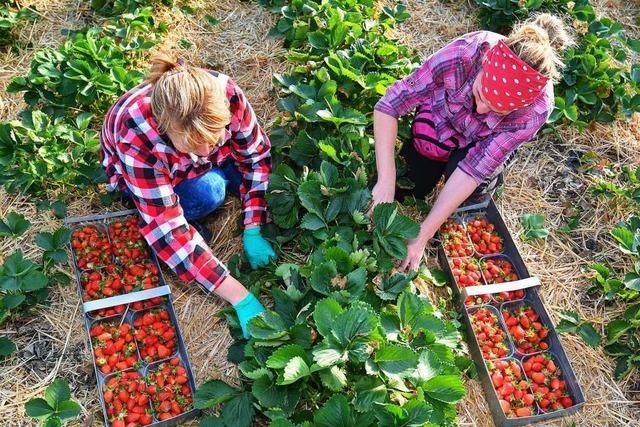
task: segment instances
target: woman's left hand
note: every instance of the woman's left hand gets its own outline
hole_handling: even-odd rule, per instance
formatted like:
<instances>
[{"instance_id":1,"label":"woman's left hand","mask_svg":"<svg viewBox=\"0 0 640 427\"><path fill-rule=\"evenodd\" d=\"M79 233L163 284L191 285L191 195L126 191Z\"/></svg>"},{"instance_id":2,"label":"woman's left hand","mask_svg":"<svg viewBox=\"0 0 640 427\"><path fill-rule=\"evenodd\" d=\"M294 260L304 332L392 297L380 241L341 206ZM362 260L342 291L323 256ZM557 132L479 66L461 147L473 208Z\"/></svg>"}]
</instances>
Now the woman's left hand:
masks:
<instances>
[{"instance_id":1,"label":"woman's left hand","mask_svg":"<svg viewBox=\"0 0 640 427\"><path fill-rule=\"evenodd\" d=\"M260 227L256 226L257 227L250 227L245 229L243 236L243 241L245 253L252 269L255 269L266 266L270 261L278 259L277 258L276 254L269 242L261 236Z\"/></svg>"},{"instance_id":2,"label":"woman's left hand","mask_svg":"<svg viewBox=\"0 0 640 427\"><path fill-rule=\"evenodd\" d=\"M418 268L424 254L426 246L433 234L429 232L428 227L422 222L418 236L414 239L408 240L407 245L407 256L401 264L400 267L401 270L411 270L416 271Z\"/></svg>"}]
</instances>

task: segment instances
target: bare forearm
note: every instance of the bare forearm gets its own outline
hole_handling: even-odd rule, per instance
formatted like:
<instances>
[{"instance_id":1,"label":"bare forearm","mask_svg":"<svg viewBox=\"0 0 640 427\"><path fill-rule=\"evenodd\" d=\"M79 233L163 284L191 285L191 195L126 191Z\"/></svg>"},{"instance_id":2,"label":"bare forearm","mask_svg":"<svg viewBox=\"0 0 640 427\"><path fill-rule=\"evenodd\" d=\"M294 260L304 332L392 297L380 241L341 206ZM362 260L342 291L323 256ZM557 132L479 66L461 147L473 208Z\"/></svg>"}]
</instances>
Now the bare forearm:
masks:
<instances>
[{"instance_id":1,"label":"bare forearm","mask_svg":"<svg viewBox=\"0 0 640 427\"><path fill-rule=\"evenodd\" d=\"M234 305L245 298L248 294L248 290L237 280L230 275L222 281L222 283L215 288L214 293L216 294L231 304Z\"/></svg>"},{"instance_id":2,"label":"bare forearm","mask_svg":"<svg viewBox=\"0 0 640 427\"><path fill-rule=\"evenodd\" d=\"M421 225L420 235L427 241L433 237L438 229L447 219L473 192L477 188L477 184L474 179L458 168L457 168L449 178L445 184L430 212Z\"/></svg>"},{"instance_id":3,"label":"bare forearm","mask_svg":"<svg viewBox=\"0 0 640 427\"><path fill-rule=\"evenodd\" d=\"M397 136L397 128L398 126L397 119L379 111L374 111L374 130L375 148L376 162L378 177L378 182L385 182L395 186L396 169L395 164L395 154L394 149Z\"/></svg>"}]
</instances>

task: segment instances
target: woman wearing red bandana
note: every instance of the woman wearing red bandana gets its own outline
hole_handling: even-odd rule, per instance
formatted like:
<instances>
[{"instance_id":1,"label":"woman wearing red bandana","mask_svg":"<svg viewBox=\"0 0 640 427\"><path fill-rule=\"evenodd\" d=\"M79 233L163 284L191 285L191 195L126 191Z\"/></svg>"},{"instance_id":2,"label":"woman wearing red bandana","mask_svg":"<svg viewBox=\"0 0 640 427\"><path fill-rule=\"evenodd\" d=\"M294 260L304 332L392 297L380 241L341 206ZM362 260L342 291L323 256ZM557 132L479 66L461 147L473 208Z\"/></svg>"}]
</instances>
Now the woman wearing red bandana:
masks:
<instances>
[{"instance_id":1,"label":"woman wearing red bandana","mask_svg":"<svg viewBox=\"0 0 640 427\"><path fill-rule=\"evenodd\" d=\"M457 39L429 57L414 73L392 85L376 105L374 115L374 129L378 178L372 192L374 205L409 195L422 198L429 194L444 175L445 184L430 212L422 223L418 237L408 242L408 255L401 268L416 269L420 263L426 244L446 219L468 198L491 193L500 182L504 165L520 145L532 139L546 121L553 109L553 83L560 78L562 66L562 50L572 42L561 20L549 14L543 14L530 21L520 24L507 37L487 31L474 32ZM404 144L400 152L407 164L407 174L416 186L410 191L397 189L394 151L398 127L398 118L415 110L415 116L412 126L413 143Z\"/></svg>"}]
</instances>

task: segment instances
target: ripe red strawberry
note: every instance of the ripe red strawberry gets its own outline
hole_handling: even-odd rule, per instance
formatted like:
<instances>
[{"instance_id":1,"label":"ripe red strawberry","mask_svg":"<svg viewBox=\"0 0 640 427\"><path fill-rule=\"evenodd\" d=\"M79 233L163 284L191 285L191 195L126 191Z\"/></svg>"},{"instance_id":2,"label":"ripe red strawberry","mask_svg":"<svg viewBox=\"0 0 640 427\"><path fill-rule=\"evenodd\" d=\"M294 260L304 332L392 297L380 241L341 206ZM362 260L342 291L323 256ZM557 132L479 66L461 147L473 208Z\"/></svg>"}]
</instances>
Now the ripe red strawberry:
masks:
<instances>
[{"instance_id":1,"label":"ripe red strawberry","mask_svg":"<svg viewBox=\"0 0 640 427\"><path fill-rule=\"evenodd\" d=\"M450 257L462 257L471 256L473 253L473 248L463 225L458 223L450 219L442 225L440 229L441 239L442 237L442 244L446 255Z\"/></svg>"},{"instance_id":2,"label":"ripe red strawberry","mask_svg":"<svg viewBox=\"0 0 640 427\"><path fill-rule=\"evenodd\" d=\"M135 332L135 337L141 356L145 361L150 362L168 357L175 352L176 348L175 334L176 334L175 328L171 323L169 314L166 309L156 309L145 312L143 315L137 317L134 322Z\"/></svg>"},{"instance_id":3,"label":"ripe red strawberry","mask_svg":"<svg viewBox=\"0 0 640 427\"><path fill-rule=\"evenodd\" d=\"M497 284L506 282L515 281L519 279L513 268L512 264L507 259L499 257L484 259L481 263L482 273L487 284ZM497 302L503 302L521 299L525 297L525 291L524 289L506 292L502 292L492 295Z\"/></svg>"},{"instance_id":4,"label":"ripe red strawberry","mask_svg":"<svg viewBox=\"0 0 640 427\"><path fill-rule=\"evenodd\" d=\"M76 229L72 234L71 242L72 248L75 254L78 268L85 270L106 265L112 262L111 255L111 247L106 234L102 229L95 225L88 225L81 228Z\"/></svg>"},{"instance_id":5,"label":"ripe red strawberry","mask_svg":"<svg viewBox=\"0 0 640 427\"><path fill-rule=\"evenodd\" d=\"M95 360L102 373L106 374L122 370L133 367L138 363L138 357L133 337L133 330L130 324L126 322L119 326L119 322L101 322L94 325L90 330Z\"/></svg>"},{"instance_id":6,"label":"ripe red strawberry","mask_svg":"<svg viewBox=\"0 0 640 427\"><path fill-rule=\"evenodd\" d=\"M539 321L539 315L529 306L524 305L513 309L503 309L502 314L503 318L516 347L517 351L522 354L528 354L549 349L548 343L546 339L550 330Z\"/></svg>"},{"instance_id":7,"label":"ripe red strawberry","mask_svg":"<svg viewBox=\"0 0 640 427\"><path fill-rule=\"evenodd\" d=\"M474 258L454 258L449 261L449 264L457 286L461 288L469 286L475 286L483 284L479 265ZM478 305L489 302L492 298L487 294L482 294L484 295L468 296L465 300L465 306Z\"/></svg>"},{"instance_id":8,"label":"ripe red strawberry","mask_svg":"<svg viewBox=\"0 0 640 427\"><path fill-rule=\"evenodd\" d=\"M147 261L143 263L130 264L125 267L122 278L125 293L131 292L145 290L159 286L159 271L157 266L151 261Z\"/></svg>"},{"instance_id":9,"label":"ripe red strawberry","mask_svg":"<svg viewBox=\"0 0 640 427\"><path fill-rule=\"evenodd\" d=\"M122 274L120 268L114 265L109 265L108 267L100 270L91 270L83 272L80 277L81 285L84 291L83 296L83 301L90 301L121 294L123 291L123 285L121 279Z\"/></svg>"},{"instance_id":10,"label":"ripe red strawberry","mask_svg":"<svg viewBox=\"0 0 640 427\"><path fill-rule=\"evenodd\" d=\"M147 389L150 395L158 419L163 420L172 418L190 409L192 402L192 394L188 381L186 369L181 364L179 358L175 357L166 362L163 362L147 375L147 381L149 385Z\"/></svg>"},{"instance_id":11,"label":"ripe red strawberry","mask_svg":"<svg viewBox=\"0 0 640 427\"><path fill-rule=\"evenodd\" d=\"M146 300L133 302L130 307L132 311L133 310L134 310L138 311L157 306L163 303L165 298L161 297L155 297Z\"/></svg>"},{"instance_id":12,"label":"ripe red strawberry","mask_svg":"<svg viewBox=\"0 0 640 427\"><path fill-rule=\"evenodd\" d=\"M98 319L103 317L107 317L115 315L124 313L126 306L124 305L119 305L104 309L96 310L89 312L89 316L93 319Z\"/></svg>"},{"instance_id":13,"label":"ripe red strawberry","mask_svg":"<svg viewBox=\"0 0 640 427\"><path fill-rule=\"evenodd\" d=\"M477 252L484 255L501 253L503 250L503 241L495 229L494 224L490 223L485 216L478 216L467 223L467 231L472 242L475 250Z\"/></svg>"},{"instance_id":14,"label":"ripe red strawberry","mask_svg":"<svg viewBox=\"0 0 640 427\"><path fill-rule=\"evenodd\" d=\"M145 240L140 231L137 217L130 217L125 219L116 221L110 224L108 228L108 232L111 239L114 254L118 262L124 265L143 262L149 258L149 254Z\"/></svg>"},{"instance_id":15,"label":"ripe red strawberry","mask_svg":"<svg viewBox=\"0 0 640 427\"><path fill-rule=\"evenodd\" d=\"M503 411L508 418L532 416L536 414L536 410L534 402L534 396L531 390L529 382L525 379L518 363L515 359L504 359L500 360L486 362L487 368L491 377L498 398ZM494 378L498 378L501 380L496 382Z\"/></svg>"},{"instance_id":16,"label":"ripe red strawberry","mask_svg":"<svg viewBox=\"0 0 640 427\"><path fill-rule=\"evenodd\" d=\"M561 372L556 366L551 355L547 353L541 353L524 359L523 366L525 373L533 380L532 385L532 389L536 400L541 408L546 412L548 412L573 406L573 402L566 387L566 383L561 377Z\"/></svg>"},{"instance_id":17,"label":"ripe red strawberry","mask_svg":"<svg viewBox=\"0 0 640 427\"><path fill-rule=\"evenodd\" d=\"M509 351L505 332L499 323L497 315L488 308L478 308L470 317L473 330L482 352L484 359L493 359L506 357ZM497 376L493 384L500 383L500 378Z\"/></svg>"},{"instance_id":18,"label":"ripe red strawberry","mask_svg":"<svg viewBox=\"0 0 640 427\"><path fill-rule=\"evenodd\" d=\"M144 401L143 397L146 397L144 393L145 387L144 380L137 371L126 371L109 377L104 385L103 393L106 408L111 427L117 426L132 427L136 427L145 426L151 424L153 420L151 413L151 409L148 400Z\"/></svg>"}]
</instances>

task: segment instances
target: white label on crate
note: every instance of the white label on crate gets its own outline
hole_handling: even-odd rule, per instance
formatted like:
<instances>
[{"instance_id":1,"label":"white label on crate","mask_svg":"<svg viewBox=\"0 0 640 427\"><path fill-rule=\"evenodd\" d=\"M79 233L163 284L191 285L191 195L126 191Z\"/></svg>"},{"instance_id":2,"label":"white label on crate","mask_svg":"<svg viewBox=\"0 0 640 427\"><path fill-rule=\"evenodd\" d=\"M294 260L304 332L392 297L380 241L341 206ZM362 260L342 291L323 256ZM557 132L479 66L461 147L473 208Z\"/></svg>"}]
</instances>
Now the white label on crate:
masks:
<instances>
[{"instance_id":1,"label":"white label on crate","mask_svg":"<svg viewBox=\"0 0 640 427\"><path fill-rule=\"evenodd\" d=\"M461 289L461 294L464 301L467 296L489 294L493 294L512 291L539 286L541 285L540 279L536 277L527 278L515 281L497 284L473 286L465 287Z\"/></svg>"},{"instance_id":2,"label":"white label on crate","mask_svg":"<svg viewBox=\"0 0 640 427\"><path fill-rule=\"evenodd\" d=\"M152 298L167 295L171 293L170 287L166 285L159 287L141 291L124 294L102 299L87 302L83 304L84 313L120 305L127 304Z\"/></svg>"}]
</instances>

